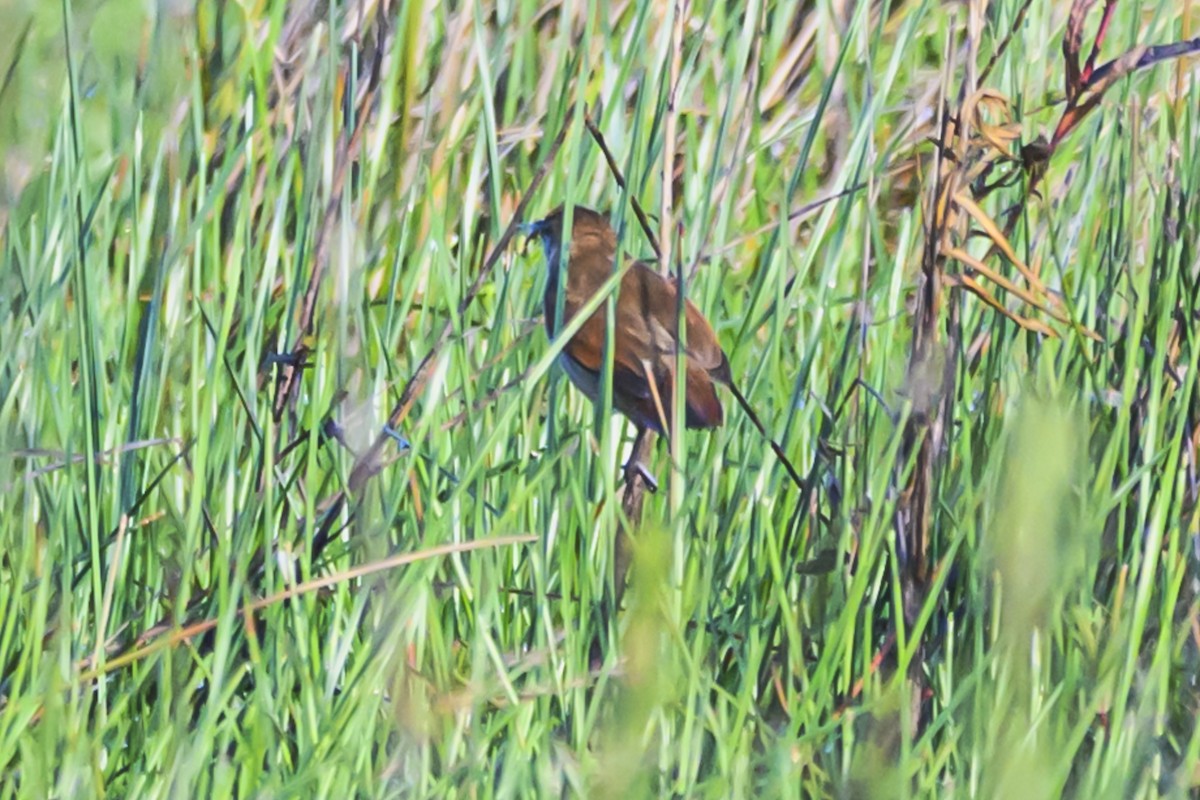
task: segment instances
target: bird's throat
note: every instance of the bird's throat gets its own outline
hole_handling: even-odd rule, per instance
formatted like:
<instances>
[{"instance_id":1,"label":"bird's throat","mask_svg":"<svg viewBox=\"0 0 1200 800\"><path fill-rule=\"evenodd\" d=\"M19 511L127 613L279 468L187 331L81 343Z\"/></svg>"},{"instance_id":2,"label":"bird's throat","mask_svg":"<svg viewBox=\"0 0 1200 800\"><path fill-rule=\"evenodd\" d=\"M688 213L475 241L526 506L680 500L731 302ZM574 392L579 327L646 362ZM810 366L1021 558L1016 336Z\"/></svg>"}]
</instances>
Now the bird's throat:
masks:
<instances>
[{"instance_id":1,"label":"bird's throat","mask_svg":"<svg viewBox=\"0 0 1200 800\"><path fill-rule=\"evenodd\" d=\"M544 299L544 305L545 325L548 333L552 339L562 327L562 318L565 314L565 298L559 299L560 288L563 284L562 275L562 266L560 262L560 252L548 241L545 247L545 257L547 268L546 285Z\"/></svg>"}]
</instances>

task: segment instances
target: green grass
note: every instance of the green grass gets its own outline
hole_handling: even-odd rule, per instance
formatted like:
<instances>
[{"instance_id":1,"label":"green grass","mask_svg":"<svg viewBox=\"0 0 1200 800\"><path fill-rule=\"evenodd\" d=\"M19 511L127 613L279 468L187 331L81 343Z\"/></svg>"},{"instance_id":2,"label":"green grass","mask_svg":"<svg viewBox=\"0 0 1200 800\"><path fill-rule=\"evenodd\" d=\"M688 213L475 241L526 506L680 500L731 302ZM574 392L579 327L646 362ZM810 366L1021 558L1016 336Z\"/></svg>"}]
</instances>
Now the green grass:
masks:
<instances>
[{"instance_id":1,"label":"green grass","mask_svg":"<svg viewBox=\"0 0 1200 800\"><path fill-rule=\"evenodd\" d=\"M982 85L1007 97L1023 143L1053 131L1061 113L1065 3L1038 3L992 2L971 37L972 5L931 2L694 4L677 31L665 3L394 3L385 23L369 3L218 3L94 2L54 4L1 0L0 198L0 798L14 797L1045 796L1180 796L1200 786L1200 652L1197 338L1200 162L1195 60L1164 62L1119 81L1055 153L1033 195L1025 178L977 200L993 220L1020 204L1009 237L1078 327L998 293L1009 312L1050 326L1054 337L1024 330L963 289L944 287L928 358L912 363L939 114L1007 43ZM684 437L679 473L661 443L651 459L664 490L647 498L625 609L612 621L602 611L620 513L619 465L633 432L621 418L600 416L558 371L540 322L544 264L517 239L471 290L531 184L530 219L565 201L611 210L630 255L651 254L630 200L661 216L666 161L679 167L667 218L653 223L688 276L687 292L713 323L741 387L813 487L807 503L727 392L725 427ZM1200 26L1194 3L1119 3L1100 62L1131 46L1184 40ZM927 582L914 585L898 532L920 469L931 479ZM343 506L329 506L413 379L418 388L377 473ZM280 415L277 355L301 344L308 367ZM1021 277L960 222L953 241L1020 284ZM627 180L622 192L582 121L591 112ZM924 467L906 436L930 419L941 445ZM799 222L778 224L791 210L862 183ZM314 559L312 540L324 521L345 529ZM327 419L341 426L347 448L319 435ZM912 185L896 170L918 156L922 174ZM315 273L311 331L300 326Z\"/></svg>"}]
</instances>

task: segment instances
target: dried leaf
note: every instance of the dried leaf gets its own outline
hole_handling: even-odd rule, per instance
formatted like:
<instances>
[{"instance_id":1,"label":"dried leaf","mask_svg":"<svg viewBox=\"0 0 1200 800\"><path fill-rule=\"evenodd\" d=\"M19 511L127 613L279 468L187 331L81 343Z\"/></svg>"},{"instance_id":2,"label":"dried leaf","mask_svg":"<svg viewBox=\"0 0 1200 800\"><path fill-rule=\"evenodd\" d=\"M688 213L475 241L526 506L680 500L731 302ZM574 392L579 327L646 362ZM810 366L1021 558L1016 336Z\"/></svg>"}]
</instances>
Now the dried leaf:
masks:
<instances>
[{"instance_id":1,"label":"dried leaf","mask_svg":"<svg viewBox=\"0 0 1200 800\"><path fill-rule=\"evenodd\" d=\"M1009 145L1020 138L1021 132L1020 124L990 125L984 124L979 126L980 135L1000 154L1011 159L1011 151Z\"/></svg>"},{"instance_id":2,"label":"dried leaf","mask_svg":"<svg viewBox=\"0 0 1200 800\"><path fill-rule=\"evenodd\" d=\"M960 192L955 198L956 202L982 227L984 232L1010 261L1022 274L1030 285L1041 294L1047 294L1046 288L1039 278L1018 256L1005 235L988 215L970 198L964 193Z\"/></svg>"},{"instance_id":3,"label":"dried leaf","mask_svg":"<svg viewBox=\"0 0 1200 800\"><path fill-rule=\"evenodd\" d=\"M1083 90L1082 76L1079 59L1086 17L1088 12L1094 4L1096 0L1075 0L1070 11L1063 40L1063 53L1065 65L1065 92L1068 105L1073 105Z\"/></svg>"},{"instance_id":4,"label":"dried leaf","mask_svg":"<svg viewBox=\"0 0 1200 800\"><path fill-rule=\"evenodd\" d=\"M959 286L969 291L995 310L1024 329L1048 336L1057 338L1057 334L1048 326L1038 320L1022 317L1010 311L979 283L969 276L960 274L947 274L942 277L945 284L952 286Z\"/></svg>"},{"instance_id":5,"label":"dried leaf","mask_svg":"<svg viewBox=\"0 0 1200 800\"><path fill-rule=\"evenodd\" d=\"M983 262L970 254L958 248L948 248L943 252L947 257L952 258L966 265L999 286L1006 291L1016 296L1026 303L1048 314L1060 322L1069 323L1069 317L1060 310L1050 307L1044 300L1028 290L1021 287L995 271Z\"/></svg>"},{"instance_id":6,"label":"dried leaf","mask_svg":"<svg viewBox=\"0 0 1200 800\"><path fill-rule=\"evenodd\" d=\"M1101 22L1093 42L1093 46L1082 72L1081 79L1085 85L1091 80L1095 63L1102 45L1106 37L1111 20L1116 7L1116 0L1107 0Z\"/></svg>"}]
</instances>

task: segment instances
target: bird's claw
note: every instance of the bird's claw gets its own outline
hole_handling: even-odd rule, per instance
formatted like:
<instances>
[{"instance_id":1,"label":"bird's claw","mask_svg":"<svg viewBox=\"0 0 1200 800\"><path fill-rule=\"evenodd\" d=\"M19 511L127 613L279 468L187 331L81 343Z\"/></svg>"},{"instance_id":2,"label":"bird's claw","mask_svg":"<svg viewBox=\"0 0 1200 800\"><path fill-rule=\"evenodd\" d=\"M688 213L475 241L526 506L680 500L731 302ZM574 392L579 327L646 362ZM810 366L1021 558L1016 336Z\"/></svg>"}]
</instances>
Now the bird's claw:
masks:
<instances>
[{"instance_id":1,"label":"bird's claw","mask_svg":"<svg viewBox=\"0 0 1200 800\"><path fill-rule=\"evenodd\" d=\"M625 465L625 476L627 482L631 482L634 477L640 476L643 480L648 490L652 493L658 492L658 484L654 475L640 462L631 462Z\"/></svg>"},{"instance_id":2,"label":"bird's claw","mask_svg":"<svg viewBox=\"0 0 1200 800\"><path fill-rule=\"evenodd\" d=\"M411 448L411 443L397 430L389 424L385 424L383 428L384 434L395 440L398 444L401 451Z\"/></svg>"}]
</instances>

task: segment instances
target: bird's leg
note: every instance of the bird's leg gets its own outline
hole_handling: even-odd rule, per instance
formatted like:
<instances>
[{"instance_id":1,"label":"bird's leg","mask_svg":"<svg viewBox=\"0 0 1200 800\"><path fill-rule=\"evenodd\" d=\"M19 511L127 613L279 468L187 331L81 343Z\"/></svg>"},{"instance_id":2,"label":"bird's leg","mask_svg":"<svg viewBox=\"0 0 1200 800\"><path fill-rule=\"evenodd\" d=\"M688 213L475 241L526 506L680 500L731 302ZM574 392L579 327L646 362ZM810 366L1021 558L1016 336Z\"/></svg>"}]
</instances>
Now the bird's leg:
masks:
<instances>
[{"instance_id":1,"label":"bird's leg","mask_svg":"<svg viewBox=\"0 0 1200 800\"><path fill-rule=\"evenodd\" d=\"M647 487L652 493L657 492L658 486L656 478L648 469L644 463L645 456L643 452L645 440L650 431L644 425L638 425L630 457L624 468L626 482L631 483L634 477L641 476Z\"/></svg>"},{"instance_id":2,"label":"bird's leg","mask_svg":"<svg viewBox=\"0 0 1200 800\"><path fill-rule=\"evenodd\" d=\"M626 583L626 578L633 556L633 542L631 526L635 530L641 520L644 489L654 490L657 485L653 477L644 466L643 461L647 458L652 435L645 425L635 423L638 428L630 458L624 467L626 481L622 499L622 518L614 544L613 567L613 593L606 597L605 613L607 620L614 620L616 612L620 607Z\"/></svg>"}]
</instances>

